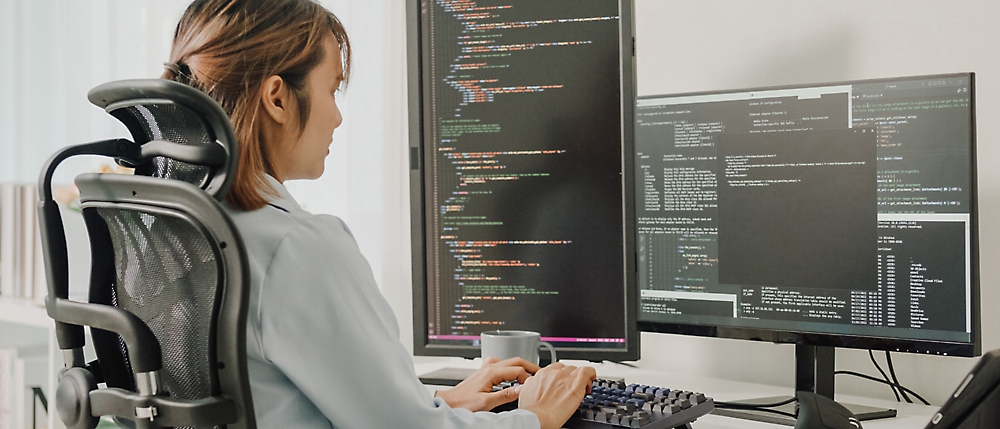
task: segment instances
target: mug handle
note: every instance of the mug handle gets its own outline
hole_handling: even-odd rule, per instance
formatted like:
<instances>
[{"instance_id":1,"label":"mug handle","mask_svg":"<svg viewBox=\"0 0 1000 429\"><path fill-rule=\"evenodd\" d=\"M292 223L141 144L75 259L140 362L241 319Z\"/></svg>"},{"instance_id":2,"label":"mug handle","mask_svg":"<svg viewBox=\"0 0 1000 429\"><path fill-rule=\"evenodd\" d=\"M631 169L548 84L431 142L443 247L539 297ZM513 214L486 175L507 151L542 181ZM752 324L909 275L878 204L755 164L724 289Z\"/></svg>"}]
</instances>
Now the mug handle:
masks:
<instances>
[{"instance_id":1,"label":"mug handle","mask_svg":"<svg viewBox=\"0 0 1000 429\"><path fill-rule=\"evenodd\" d=\"M553 346L549 343L548 342L540 341L540 347L544 347L547 348L550 354L551 360L552 363L557 362L557 356L556 351Z\"/></svg>"}]
</instances>

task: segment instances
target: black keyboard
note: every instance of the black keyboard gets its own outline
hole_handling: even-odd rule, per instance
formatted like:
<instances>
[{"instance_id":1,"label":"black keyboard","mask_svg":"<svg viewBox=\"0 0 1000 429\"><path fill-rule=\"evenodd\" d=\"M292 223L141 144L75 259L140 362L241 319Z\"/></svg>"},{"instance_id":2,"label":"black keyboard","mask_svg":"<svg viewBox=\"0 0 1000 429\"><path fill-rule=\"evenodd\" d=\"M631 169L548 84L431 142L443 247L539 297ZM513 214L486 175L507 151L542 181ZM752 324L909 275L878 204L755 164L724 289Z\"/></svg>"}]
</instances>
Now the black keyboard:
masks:
<instances>
[{"instance_id":1,"label":"black keyboard","mask_svg":"<svg viewBox=\"0 0 1000 429\"><path fill-rule=\"evenodd\" d=\"M651 429L670 429L682 427L715 409L714 400L702 393L636 384L626 384L620 380L597 379L592 384L592 392L585 397L576 413L562 427L570 429L604 429L616 427ZM497 412L516 408L516 401L493 410ZM495 390L509 387L517 383L506 382L494 387Z\"/></svg>"},{"instance_id":2,"label":"black keyboard","mask_svg":"<svg viewBox=\"0 0 1000 429\"><path fill-rule=\"evenodd\" d=\"M593 382L592 393L585 397L575 415L563 425L567 429L592 429L614 427L623 427L649 429L669 429L681 427L714 410L714 400L702 393L636 384L626 384L622 381L598 379Z\"/></svg>"}]
</instances>

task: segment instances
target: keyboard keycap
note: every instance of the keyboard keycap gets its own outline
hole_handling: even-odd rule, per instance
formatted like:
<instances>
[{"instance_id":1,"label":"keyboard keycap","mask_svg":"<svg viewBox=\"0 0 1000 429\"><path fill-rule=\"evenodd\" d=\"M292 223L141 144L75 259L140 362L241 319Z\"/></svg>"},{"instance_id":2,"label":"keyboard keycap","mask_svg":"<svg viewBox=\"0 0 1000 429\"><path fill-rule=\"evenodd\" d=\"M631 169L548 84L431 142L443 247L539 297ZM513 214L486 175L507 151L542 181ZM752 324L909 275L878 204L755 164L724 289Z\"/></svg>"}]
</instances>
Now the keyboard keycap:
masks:
<instances>
[{"instance_id":1,"label":"keyboard keycap","mask_svg":"<svg viewBox=\"0 0 1000 429\"><path fill-rule=\"evenodd\" d=\"M679 399L674 401L674 404L679 406L682 409L686 409L691 407L692 405L690 401L686 399Z\"/></svg>"},{"instance_id":2,"label":"keyboard keycap","mask_svg":"<svg viewBox=\"0 0 1000 429\"><path fill-rule=\"evenodd\" d=\"M655 399L655 395L651 393L633 393L630 398L640 399L646 401L650 401L654 399Z\"/></svg>"}]
</instances>

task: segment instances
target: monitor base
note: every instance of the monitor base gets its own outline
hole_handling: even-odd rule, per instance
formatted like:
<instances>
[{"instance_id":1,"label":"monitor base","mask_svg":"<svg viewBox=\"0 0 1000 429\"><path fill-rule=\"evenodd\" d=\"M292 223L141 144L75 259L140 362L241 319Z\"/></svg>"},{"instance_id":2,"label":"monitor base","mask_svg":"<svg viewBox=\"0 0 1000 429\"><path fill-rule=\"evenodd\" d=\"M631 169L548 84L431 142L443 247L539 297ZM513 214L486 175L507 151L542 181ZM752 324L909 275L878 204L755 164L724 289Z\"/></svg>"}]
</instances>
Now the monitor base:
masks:
<instances>
[{"instance_id":1,"label":"monitor base","mask_svg":"<svg viewBox=\"0 0 1000 429\"><path fill-rule=\"evenodd\" d=\"M794 426L796 422L795 418L771 412L754 410L716 408L713 414L723 416L788 426ZM896 417L897 413L896 409L887 409L854 404L843 403L858 419L863 421ZM739 403L754 404L765 404L782 402L792 397L769 397L735 401ZM768 409L794 415L796 406L793 402L779 407L773 407Z\"/></svg>"},{"instance_id":2,"label":"monitor base","mask_svg":"<svg viewBox=\"0 0 1000 429\"><path fill-rule=\"evenodd\" d=\"M423 385L451 386L455 386L470 376L476 370L472 368L460 368L447 367L428 373L419 375L419 379Z\"/></svg>"}]
</instances>

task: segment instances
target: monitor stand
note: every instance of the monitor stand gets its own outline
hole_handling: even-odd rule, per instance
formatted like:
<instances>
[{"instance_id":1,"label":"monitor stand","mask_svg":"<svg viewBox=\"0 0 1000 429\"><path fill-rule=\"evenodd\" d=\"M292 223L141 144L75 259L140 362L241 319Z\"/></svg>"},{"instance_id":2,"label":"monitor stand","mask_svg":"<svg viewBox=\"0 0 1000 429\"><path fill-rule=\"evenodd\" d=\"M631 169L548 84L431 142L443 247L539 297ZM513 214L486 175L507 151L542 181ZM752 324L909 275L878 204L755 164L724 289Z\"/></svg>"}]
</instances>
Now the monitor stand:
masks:
<instances>
[{"instance_id":1,"label":"monitor stand","mask_svg":"<svg viewBox=\"0 0 1000 429\"><path fill-rule=\"evenodd\" d=\"M830 347L795 345L796 359L796 391L805 391L814 392L832 399L834 395L834 377L835 349ZM714 414L719 415L790 426L795 426L795 418L777 413L763 411L715 408ZM886 409L846 403L841 403L847 408L861 421L895 417L897 413L895 409ZM735 401L740 403L755 404L765 404L782 402L792 397L771 397ZM791 403L784 406L769 409L795 415L795 404Z\"/></svg>"}]
</instances>

